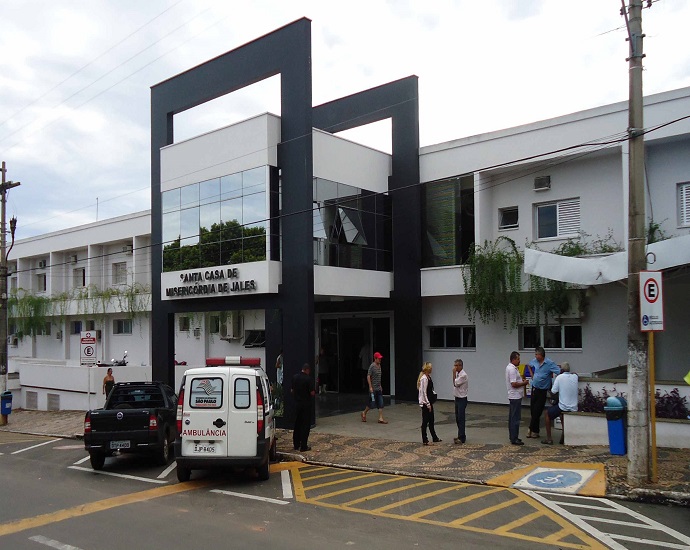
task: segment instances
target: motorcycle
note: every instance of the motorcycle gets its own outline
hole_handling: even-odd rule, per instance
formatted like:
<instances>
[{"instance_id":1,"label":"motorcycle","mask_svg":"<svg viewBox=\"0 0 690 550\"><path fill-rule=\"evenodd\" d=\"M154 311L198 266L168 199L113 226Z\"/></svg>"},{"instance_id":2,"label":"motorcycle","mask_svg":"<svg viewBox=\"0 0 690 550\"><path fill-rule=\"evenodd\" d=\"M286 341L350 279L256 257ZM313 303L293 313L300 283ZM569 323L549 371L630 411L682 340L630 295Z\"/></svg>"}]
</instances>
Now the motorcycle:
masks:
<instances>
[{"instance_id":1,"label":"motorcycle","mask_svg":"<svg viewBox=\"0 0 690 550\"><path fill-rule=\"evenodd\" d=\"M120 360L113 358L111 361L111 365L114 366L125 366L129 363L126 360L126 358L128 353L129 352L125 351L122 359Z\"/></svg>"}]
</instances>

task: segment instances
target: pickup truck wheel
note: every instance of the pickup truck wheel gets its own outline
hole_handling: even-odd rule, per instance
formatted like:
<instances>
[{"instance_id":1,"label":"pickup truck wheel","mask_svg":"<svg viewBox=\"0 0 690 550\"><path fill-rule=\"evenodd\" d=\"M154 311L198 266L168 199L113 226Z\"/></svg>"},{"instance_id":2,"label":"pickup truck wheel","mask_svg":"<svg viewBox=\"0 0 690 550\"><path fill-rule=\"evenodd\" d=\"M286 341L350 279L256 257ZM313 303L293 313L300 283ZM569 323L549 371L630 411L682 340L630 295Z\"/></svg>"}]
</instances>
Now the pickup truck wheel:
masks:
<instances>
[{"instance_id":1,"label":"pickup truck wheel","mask_svg":"<svg viewBox=\"0 0 690 550\"><path fill-rule=\"evenodd\" d=\"M91 465L94 470L102 470L105 462L105 455L106 454L94 451L89 452L90 457L90 461Z\"/></svg>"},{"instance_id":2,"label":"pickup truck wheel","mask_svg":"<svg viewBox=\"0 0 690 550\"><path fill-rule=\"evenodd\" d=\"M177 476L179 482L186 482L190 480L191 474L191 469L187 467L182 466L178 463L176 470Z\"/></svg>"},{"instance_id":3,"label":"pickup truck wheel","mask_svg":"<svg viewBox=\"0 0 690 550\"><path fill-rule=\"evenodd\" d=\"M168 432L165 433L163 445L158 454L157 458L160 465L167 465L171 458L171 445L170 436Z\"/></svg>"},{"instance_id":4,"label":"pickup truck wheel","mask_svg":"<svg viewBox=\"0 0 690 550\"><path fill-rule=\"evenodd\" d=\"M268 481L270 474L270 461L271 460L267 459L264 464L257 467L257 471L259 480L264 481Z\"/></svg>"}]
</instances>

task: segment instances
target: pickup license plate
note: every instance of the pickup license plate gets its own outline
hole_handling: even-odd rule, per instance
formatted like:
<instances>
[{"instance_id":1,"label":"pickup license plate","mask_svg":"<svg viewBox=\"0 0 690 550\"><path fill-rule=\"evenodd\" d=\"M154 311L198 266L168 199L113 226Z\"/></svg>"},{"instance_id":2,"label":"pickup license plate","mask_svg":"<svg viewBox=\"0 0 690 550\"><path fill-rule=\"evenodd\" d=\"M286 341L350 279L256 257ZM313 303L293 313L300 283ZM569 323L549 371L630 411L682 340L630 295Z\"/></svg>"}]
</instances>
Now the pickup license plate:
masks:
<instances>
[{"instance_id":1,"label":"pickup license plate","mask_svg":"<svg viewBox=\"0 0 690 550\"><path fill-rule=\"evenodd\" d=\"M216 448L214 446L210 445L205 445L195 444L194 447L193 451L194 453L203 454L213 454L216 452Z\"/></svg>"},{"instance_id":2,"label":"pickup license plate","mask_svg":"<svg viewBox=\"0 0 690 550\"><path fill-rule=\"evenodd\" d=\"M111 441L110 444L110 449L129 449L130 447L130 441L126 440L121 440L123 441Z\"/></svg>"}]
</instances>

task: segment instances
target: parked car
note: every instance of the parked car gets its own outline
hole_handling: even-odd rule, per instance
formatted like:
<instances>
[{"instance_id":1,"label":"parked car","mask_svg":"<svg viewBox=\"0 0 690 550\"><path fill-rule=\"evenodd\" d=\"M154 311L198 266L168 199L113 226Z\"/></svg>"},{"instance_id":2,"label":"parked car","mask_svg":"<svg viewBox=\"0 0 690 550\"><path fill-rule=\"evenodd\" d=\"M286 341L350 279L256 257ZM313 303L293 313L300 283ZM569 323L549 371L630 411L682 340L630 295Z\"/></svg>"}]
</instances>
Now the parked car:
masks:
<instances>
[{"instance_id":1,"label":"parked car","mask_svg":"<svg viewBox=\"0 0 690 550\"><path fill-rule=\"evenodd\" d=\"M106 458L116 453L145 453L155 457L160 464L166 464L171 460L173 444L177 435L176 424L177 398L173 389L163 383L153 382L126 382L115 384L107 399L104 408L88 411L85 416L84 425L84 439L85 449L89 452L91 464L94 470L102 470Z\"/></svg>"}]
</instances>

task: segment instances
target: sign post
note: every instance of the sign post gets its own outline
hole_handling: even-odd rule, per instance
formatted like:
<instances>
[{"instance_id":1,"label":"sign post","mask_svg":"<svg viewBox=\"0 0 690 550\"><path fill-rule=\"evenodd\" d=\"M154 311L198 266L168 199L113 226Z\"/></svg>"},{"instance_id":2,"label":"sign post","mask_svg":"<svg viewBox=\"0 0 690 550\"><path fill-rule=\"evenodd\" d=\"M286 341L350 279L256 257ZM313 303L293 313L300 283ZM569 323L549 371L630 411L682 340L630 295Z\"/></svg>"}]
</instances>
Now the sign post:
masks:
<instances>
[{"instance_id":1,"label":"sign post","mask_svg":"<svg viewBox=\"0 0 690 550\"><path fill-rule=\"evenodd\" d=\"M662 273L658 271L641 271L639 280L640 290L640 313L641 331L648 333L649 378L650 382L650 415L651 437L650 447L651 455L651 482L657 482L656 422L655 405L655 353L654 332L664 330L662 277Z\"/></svg>"},{"instance_id":2,"label":"sign post","mask_svg":"<svg viewBox=\"0 0 690 550\"><path fill-rule=\"evenodd\" d=\"M92 331L82 331L80 341L80 364L91 366L95 365L98 356L97 351L97 345L96 330Z\"/></svg>"}]
</instances>

